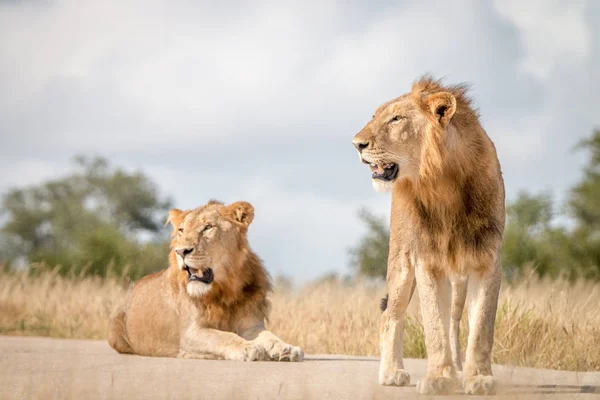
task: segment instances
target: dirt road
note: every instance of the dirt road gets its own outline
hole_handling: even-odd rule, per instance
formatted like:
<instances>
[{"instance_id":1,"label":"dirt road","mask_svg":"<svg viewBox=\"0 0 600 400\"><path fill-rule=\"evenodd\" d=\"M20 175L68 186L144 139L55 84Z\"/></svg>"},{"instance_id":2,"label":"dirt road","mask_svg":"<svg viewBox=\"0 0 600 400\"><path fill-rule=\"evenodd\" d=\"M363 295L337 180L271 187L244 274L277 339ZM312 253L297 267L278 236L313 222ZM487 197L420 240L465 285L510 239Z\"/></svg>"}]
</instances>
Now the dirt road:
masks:
<instances>
[{"instance_id":1,"label":"dirt road","mask_svg":"<svg viewBox=\"0 0 600 400\"><path fill-rule=\"evenodd\" d=\"M279 363L269 362L249 363L226 361L192 360L117 355L104 341L65 340L44 338L0 337L0 399L253 399L399 399L426 398L416 394L414 384L424 374L425 360L406 359L406 366L412 378L411 386L402 388L382 387L377 384L378 362L376 358L335 356L308 356L303 363ZM502 394L495 398L526 399L550 398L554 400L572 398L587 398L600 399L600 373L581 373L495 366L494 371L503 384ZM443 398L469 398L457 395Z\"/></svg>"}]
</instances>

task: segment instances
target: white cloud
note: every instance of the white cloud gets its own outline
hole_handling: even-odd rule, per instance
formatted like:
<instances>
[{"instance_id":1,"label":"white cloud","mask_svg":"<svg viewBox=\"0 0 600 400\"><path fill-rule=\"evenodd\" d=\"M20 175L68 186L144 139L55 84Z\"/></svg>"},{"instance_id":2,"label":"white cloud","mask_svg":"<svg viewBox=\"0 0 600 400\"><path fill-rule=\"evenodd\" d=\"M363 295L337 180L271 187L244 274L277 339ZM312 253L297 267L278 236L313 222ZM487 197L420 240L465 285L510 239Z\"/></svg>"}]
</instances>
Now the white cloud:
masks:
<instances>
[{"instance_id":1,"label":"white cloud","mask_svg":"<svg viewBox=\"0 0 600 400\"><path fill-rule=\"evenodd\" d=\"M238 144L284 135L289 138L349 136L379 104L408 90L412 81L425 72L455 73L457 79L468 79L474 66L461 60L471 56L471 49L480 46L482 38L474 33L479 27L477 2L466 0L458 16L455 6L440 5L433 14L429 5L418 3L392 7L374 17L342 18L354 12L337 2L328 1L311 8L290 3L255 2L242 5L234 12L205 4L195 8L155 1L147 2L129 1L64 1L42 9L24 7L0 14L0 36L11 38L0 42L0 49L8 61L5 73L11 78L3 83L15 96L0 99L8 110L15 110L17 128L46 131L56 145L59 141L78 151L150 151L160 146L177 149L226 143ZM18 113L24 109L38 116L33 120ZM427 29L423 29L423 18L428 20ZM41 97L38 109L31 109Z\"/></svg>"},{"instance_id":2,"label":"white cloud","mask_svg":"<svg viewBox=\"0 0 600 400\"><path fill-rule=\"evenodd\" d=\"M544 134L548 129L552 121L552 116L546 115L535 115L516 121L510 119L491 121L489 125L490 132L494 132L502 138L496 141L497 152L501 160L506 159L516 166L523 166L532 162L532 160L539 160L542 158L547 146L551 144L547 139Z\"/></svg>"},{"instance_id":3,"label":"white cloud","mask_svg":"<svg viewBox=\"0 0 600 400\"><path fill-rule=\"evenodd\" d=\"M0 162L0 194L11 188L20 188L38 184L46 180L55 178L68 172L69 165L67 163L34 159L24 157L18 161L4 164Z\"/></svg>"},{"instance_id":4,"label":"white cloud","mask_svg":"<svg viewBox=\"0 0 600 400\"><path fill-rule=\"evenodd\" d=\"M521 40L525 53L521 65L522 70L540 79L544 80L548 78L557 64L575 65L584 61L589 57L591 49L591 32L585 21L586 0L575 0L566 2L554 0L532 0L528 1L516 0L496 0L494 4L498 12L518 28Z\"/></svg>"},{"instance_id":5,"label":"white cloud","mask_svg":"<svg viewBox=\"0 0 600 400\"><path fill-rule=\"evenodd\" d=\"M235 140L251 140L259 134L273 134L246 127L267 124L298 123L306 111L307 95L297 75L306 74L304 79L310 81L311 70L318 61L310 50L327 49L329 41L322 38L335 37L337 6L334 2L322 2L318 8L318 15L310 14L304 6L295 7L290 3L245 3L239 10L230 12L205 4L195 8L186 9L163 2L117 1L64 1L42 10L31 7L14 8L0 13L0 36L11 38L0 42L0 49L9 63L4 67L11 80L3 82L14 96L1 99L9 109L23 109L53 82L66 82L75 87L82 98L109 96L100 106L108 109L108 115L100 115L108 129L100 133L122 149L138 149L146 143L150 146L169 144L175 140L199 143L222 141L224 132L235 132ZM64 124L58 129L65 142L81 147L92 139L105 148L107 141L88 138L81 142L81 126ZM109 115L123 109L131 115L130 125L123 127ZM311 30L306 30L306 21L311 18ZM87 108L80 111L91 113Z\"/></svg>"}]
</instances>

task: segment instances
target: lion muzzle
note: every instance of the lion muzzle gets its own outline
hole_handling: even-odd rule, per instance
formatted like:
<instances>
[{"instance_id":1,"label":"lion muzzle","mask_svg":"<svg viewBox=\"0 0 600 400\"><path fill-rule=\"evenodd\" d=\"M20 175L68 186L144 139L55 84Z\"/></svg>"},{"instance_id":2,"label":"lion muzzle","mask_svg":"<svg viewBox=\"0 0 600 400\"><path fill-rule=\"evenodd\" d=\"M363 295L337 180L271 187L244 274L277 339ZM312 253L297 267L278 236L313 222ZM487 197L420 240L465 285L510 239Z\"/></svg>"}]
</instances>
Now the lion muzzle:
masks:
<instances>
[{"instance_id":1,"label":"lion muzzle","mask_svg":"<svg viewBox=\"0 0 600 400\"><path fill-rule=\"evenodd\" d=\"M203 270L201 275L198 274L199 270L188 266L185 267L188 274L188 278L189 282L197 281L202 282L206 284L211 284L214 279L214 274L212 268L207 268Z\"/></svg>"}]
</instances>

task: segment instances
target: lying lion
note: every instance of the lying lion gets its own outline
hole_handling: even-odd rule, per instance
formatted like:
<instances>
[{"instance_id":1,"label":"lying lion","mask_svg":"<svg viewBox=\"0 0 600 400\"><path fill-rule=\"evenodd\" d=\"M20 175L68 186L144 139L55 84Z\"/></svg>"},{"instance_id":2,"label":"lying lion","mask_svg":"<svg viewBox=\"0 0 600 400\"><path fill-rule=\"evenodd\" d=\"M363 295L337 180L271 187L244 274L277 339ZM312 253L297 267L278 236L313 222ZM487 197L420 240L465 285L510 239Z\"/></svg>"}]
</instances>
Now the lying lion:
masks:
<instances>
[{"instance_id":1,"label":"lying lion","mask_svg":"<svg viewBox=\"0 0 600 400\"><path fill-rule=\"evenodd\" d=\"M254 208L247 202L237 202L227 206L215 201L211 201L206 205L190 211L170 210L168 221L174 227L169 258L169 268L144 277L133 286L123 308L109 324L108 342L117 352L153 356L193 358L212 358L249 361L262 360L289 361L302 361L304 355L301 349L284 342L264 327L269 309L269 302L266 297L270 287L269 277L259 258L250 248L247 239L247 229L254 216Z\"/></svg>"},{"instance_id":2,"label":"lying lion","mask_svg":"<svg viewBox=\"0 0 600 400\"><path fill-rule=\"evenodd\" d=\"M420 297L428 361L427 373L417 385L418 392L424 394L439 394L453 391L457 380L457 371L462 369L459 344L459 325L466 298L467 281L469 287L468 306L469 332L463 376L463 387L466 394L490 394L496 392L497 382L492 376L491 355L494 338L494 325L501 280L500 250L505 222L504 185L500 166L494 145L481 125L477 113L472 107L463 85L445 86L440 82L426 77L414 83L411 92L380 105L367 125L352 139L362 161L370 166L375 189L392 191L389 257L387 271L389 297L384 300L380 335L381 355L379 382L384 385L407 385L410 379L403 366L403 343L404 315L416 283Z\"/></svg>"}]
</instances>

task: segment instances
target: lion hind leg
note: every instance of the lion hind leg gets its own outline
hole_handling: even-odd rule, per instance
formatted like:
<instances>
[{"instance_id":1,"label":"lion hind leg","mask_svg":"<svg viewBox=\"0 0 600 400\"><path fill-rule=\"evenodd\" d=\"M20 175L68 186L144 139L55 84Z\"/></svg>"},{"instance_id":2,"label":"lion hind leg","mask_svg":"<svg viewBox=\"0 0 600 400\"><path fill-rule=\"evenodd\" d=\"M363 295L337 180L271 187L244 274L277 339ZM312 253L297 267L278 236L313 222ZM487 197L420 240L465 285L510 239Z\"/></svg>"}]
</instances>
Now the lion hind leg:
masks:
<instances>
[{"instance_id":1,"label":"lion hind leg","mask_svg":"<svg viewBox=\"0 0 600 400\"><path fill-rule=\"evenodd\" d=\"M109 323L108 336L108 341L110 346L120 353L129 354L133 354L134 352L127 340L125 321L126 315L124 311L120 311Z\"/></svg>"}]
</instances>

